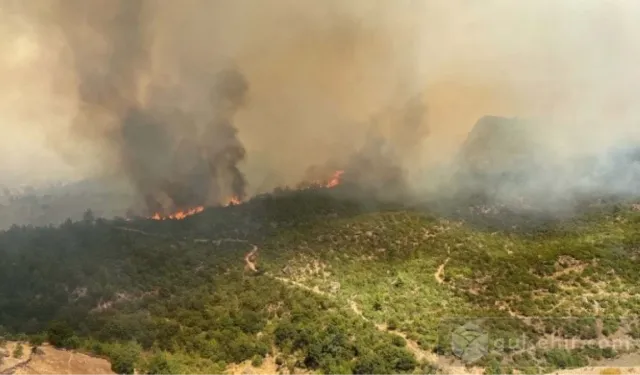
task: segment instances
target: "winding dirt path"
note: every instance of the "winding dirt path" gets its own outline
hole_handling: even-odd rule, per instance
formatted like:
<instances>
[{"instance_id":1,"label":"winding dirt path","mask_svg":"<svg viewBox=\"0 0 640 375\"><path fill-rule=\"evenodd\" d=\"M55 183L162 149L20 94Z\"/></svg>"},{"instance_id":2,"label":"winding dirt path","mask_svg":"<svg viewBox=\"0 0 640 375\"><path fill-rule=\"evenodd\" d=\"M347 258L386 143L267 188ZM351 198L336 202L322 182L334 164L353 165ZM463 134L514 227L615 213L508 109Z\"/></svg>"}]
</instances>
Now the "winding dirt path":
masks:
<instances>
[{"instance_id":1,"label":"winding dirt path","mask_svg":"<svg viewBox=\"0 0 640 375\"><path fill-rule=\"evenodd\" d=\"M257 269L256 262L257 258L258 248L256 245L252 245L252 250L248 253L246 254L244 258L245 262L245 269L249 269L254 272L258 272Z\"/></svg>"},{"instance_id":2,"label":"winding dirt path","mask_svg":"<svg viewBox=\"0 0 640 375\"><path fill-rule=\"evenodd\" d=\"M274 276L270 274L267 274L267 276L280 281L286 284L294 286L298 288L306 290L315 294L330 298L331 298L331 296L324 292L320 290L317 286L313 288L296 281L286 278Z\"/></svg>"},{"instance_id":3,"label":"winding dirt path","mask_svg":"<svg viewBox=\"0 0 640 375\"><path fill-rule=\"evenodd\" d=\"M447 258L438 268L436 272L434 273L434 277L438 284L443 284L444 282L444 270L446 265L450 259L451 258Z\"/></svg>"},{"instance_id":4,"label":"winding dirt path","mask_svg":"<svg viewBox=\"0 0 640 375\"><path fill-rule=\"evenodd\" d=\"M363 320L368 321L370 320L365 317L364 317L363 313L360 309L356 302L350 299L349 300L350 308L353 310L356 315L360 316Z\"/></svg>"},{"instance_id":5,"label":"winding dirt path","mask_svg":"<svg viewBox=\"0 0 640 375\"><path fill-rule=\"evenodd\" d=\"M71 366L71 362L73 358L73 352L70 352L70 353L67 363L67 368L70 368Z\"/></svg>"},{"instance_id":6,"label":"winding dirt path","mask_svg":"<svg viewBox=\"0 0 640 375\"><path fill-rule=\"evenodd\" d=\"M405 339L407 343L406 348L414 355L417 360L421 361L425 360L432 363L438 363L438 355L428 351L423 350L416 341L409 339L406 334L395 330L389 330L386 324L374 323L375 327L380 331L399 336ZM312 288L308 286L290 279L271 275L267 275L284 283L328 298L334 299L337 298L320 290L316 287ZM366 318L356 302L352 299L354 297L348 298L348 307L359 317L365 321L369 322L370 320Z\"/></svg>"}]
</instances>

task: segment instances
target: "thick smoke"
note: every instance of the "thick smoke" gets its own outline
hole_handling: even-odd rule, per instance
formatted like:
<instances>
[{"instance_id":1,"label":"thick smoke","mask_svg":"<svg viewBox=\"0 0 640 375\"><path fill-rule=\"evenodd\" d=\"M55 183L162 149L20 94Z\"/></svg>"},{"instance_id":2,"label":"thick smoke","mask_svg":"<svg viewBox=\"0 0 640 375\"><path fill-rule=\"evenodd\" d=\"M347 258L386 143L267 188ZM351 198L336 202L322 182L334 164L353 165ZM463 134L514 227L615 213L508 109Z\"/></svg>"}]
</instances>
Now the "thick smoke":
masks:
<instances>
[{"instance_id":1,"label":"thick smoke","mask_svg":"<svg viewBox=\"0 0 640 375\"><path fill-rule=\"evenodd\" d=\"M426 122L427 109L422 96L418 95L406 101L400 108L390 108L374 116L371 122L371 126L362 146L347 159L345 170L345 182L358 185L362 189L366 189L383 199L399 199L408 193L408 185L409 169L412 165L412 161L420 155L420 146L429 133L429 129Z\"/></svg>"},{"instance_id":2,"label":"thick smoke","mask_svg":"<svg viewBox=\"0 0 640 375\"><path fill-rule=\"evenodd\" d=\"M319 183L326 182L330 176L336 176L336 170L340 173L340 181L349 187L355 187L358 195L364 194L382 200L390 200L394 201L406 199L410 193L408 182L412 163L420 154L420 146L430 132L426 121L427 109L424 103L424 99L421 95L417 95L398 106L386 108L380 111L370 118L364 126L367 130L361 143L349 149L350 153L341 159L333 157L324 164L311 166L307 170L303 182L300 186L304 187L309 183Z\"/></svg>"},{"instance_id":3,"label":"thick smoke","mask_svg":"<svg viewBox=\"0 0 640 375\"><path fill-rule=\"evenodd\" d=\"M540 124L530 120L489 116L485 116L478 121L462 146L455 162L456 168L451 183L454 191L461 195L474 195L482 201L497 202L513 208L534 208L543 210L568 209L576 201L607 197L638 197L640 192L640 143L618 141L606 147L568 156L562 156L560 150L539 135Z\"/></svg>"},{"instance_id":4,"label":"thick smoke","mask_svg":"<svg viewBox=\"0 0 640 375\"><path fill-rule=\"evenodd\" d=\"M242 200L245 196L245 178L237 166L245 158L245 149L237 137L237 131L232 122L233 117L238 108L243 102L248 86L243 76L235 70L226 70L215 76L210 95L211 119L199 128L190 114L174 108L135 107L130 109L122 120L121 139L120 147L122 166L140 192L144 195L147 205L152 212L161 212L167 209L183 209L211 203L223 203L232 196ZM169 197L169 203L161 201L164 196ZM167 109L175 113L166 113Z\"/></svg>"},{"instance_id":5,"label":"thick smoke","mask_svg":"<svg viewBox=\"0 0 640 375\"><path fill-rule=\"evenodd\" d=\"M587 192L634 193L622 156L610 156L609 150L638 137L640 113L634 103L640 95L638 5L631 2L515 2L507 0L470 1L411 1L373 2L368 0L303 2L297 0L261 1L52 1L9 1L2 2L0 47L7 57L2 57L0 101L7 139L35 139L32 134L46 135L48 143L84 176L125 177L153 208L220 203L232 195L249 196L286 185L293 186L306 179L328 178L335 168L345 170L344 179L381 191L407 190L416 197L442 197L488 181L492 195L504 201L516 200L523 192L553 203ZM464 143L477 121L487 115L523 119L530 123L524 141L506 137ZM519 171L505 185L501 176L466 170L460 149L472 144ZM39 170L53 170L53 160L45 168L23 155L21 166ZM529 162L522 152L521 144L535 144L535 163ZM41 142L22 142L23 154L43 149Z\"/></svg>"},{"instance_id":6,"label":"thick smoke","mask_svg":"<svg viewBox=\"0 0 640 375\"><path fill-rule=\"evenodd\" d=\"M58 13L55 23L61 27L75 73L79 103L78 113L72 124L73 133L94 144L100 144L111 158L111 166L128 177L151 213L195 207L209 203L221 203L233 195L241 199L245 197L246 182L238 166L245 158L245 150L238 138L233 118L237 110L243 105L248 88L247 80L235 69L223 70L196 83L191 82L191 88L203 94L204 103L198 103L203 113L197 113L180 97L184 88L178 85L157 84L151 76L151 61L153 7L141 0L65 1L55 4L54 11ZM95 36L101 37L97 46Z\"/></svg>"}]
</instances>

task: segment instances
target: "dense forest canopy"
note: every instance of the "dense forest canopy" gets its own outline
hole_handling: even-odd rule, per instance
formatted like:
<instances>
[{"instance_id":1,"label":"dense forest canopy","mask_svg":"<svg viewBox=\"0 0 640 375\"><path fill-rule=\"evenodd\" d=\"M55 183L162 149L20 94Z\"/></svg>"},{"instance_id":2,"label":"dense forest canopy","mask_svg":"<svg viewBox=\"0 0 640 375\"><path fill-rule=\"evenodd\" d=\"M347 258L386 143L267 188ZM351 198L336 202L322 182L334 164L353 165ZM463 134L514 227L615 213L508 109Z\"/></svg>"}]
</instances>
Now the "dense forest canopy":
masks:
<instances>
[{"instance_id":1,"label":"dense forest canopy","mask_svg":"<svg viewBox=\"0 0 640 375\"><path fill-rule=\"evenodd\" d=\"M628 318L637 307L634 299L619 300L621 290L634 294L638 284L636 252L640 214L629 201L592 202L571 218L528 215L499 208L463 210L442 203L408 207L361 198L355 201L342 187L286 191L258 197L244 204L210 209L182 220L103 220L87 211L82 221L68 221L57 227L14 227L0 234L0 322L4 338L44 340L61 347L78 349L109 357L115 371L129 373L135 369L152 373L222 372L231 364L249 361L256 367L269 360L282 371L308 370L329 373L393 373L445 371L447 358L459 360L447 339L461 316L486 318L483 328L507 337L524 333L535 340L550 332L559 337L588 339L594 335L624 335L635 341L640 328ZM488 369L534 371L583 365L600 358L621 355L620 348L583 347L559 352L525 352L521 356L495 351L474 363ZM575 320L553 319L531 325L523 317L571 317ZM613 271L618 277L603 283Z\"/></svg>"}]
</instances>

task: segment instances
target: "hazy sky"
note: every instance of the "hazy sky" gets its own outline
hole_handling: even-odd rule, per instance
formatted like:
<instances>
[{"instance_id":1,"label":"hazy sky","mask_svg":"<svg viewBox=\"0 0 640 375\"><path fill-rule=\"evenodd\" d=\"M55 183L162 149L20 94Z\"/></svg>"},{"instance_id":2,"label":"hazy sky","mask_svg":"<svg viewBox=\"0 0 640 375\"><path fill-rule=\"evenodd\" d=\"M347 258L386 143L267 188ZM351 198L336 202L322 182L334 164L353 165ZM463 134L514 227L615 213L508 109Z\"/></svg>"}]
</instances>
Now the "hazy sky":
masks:
<instances>
[{"instance_id":1,"label":"hazy sky","mask_svg":"<svg viewBox=\"0 0 640 375\"><path fill-rule=\"evenodd\" d=\"M50 124L63 125L69 120L54 109L56 101L51 85L52 71L47 70L48 60L46 56L52 52L42 45L39 37L28 23L24 22L19 15L13 14L2 8L9 2L0 4L0 83L0 128L2 132L0 139L0 147L3 157L0 163L0 184L10 185L35 183L52 179L73 177L74 171L64 163L56 152L46 145L46 133L42 130Z\"/></svg>"},{"instance_id":2,"label":"hazy sky","mask_svg":"<svg viewBox=\"0 0 640 375\"><path fill-rule=\"evenodd\" d=\"M246 169L253 184L260 183L269 170L281 171L284 181L299 179L306 167L343 153L363 139L370 118L402 104L415 94L422 94L429 110L425 124L432 134L424 141L416 164L449 154L479 117L486 114L543 118L558 135L548 140L567 152L584 151L636 130L639 110L635 103L640 94L640 3L632 1L571 0L369 1L225 1L156 1L153 18L152 77L186 77L185 71L211 72L224 61L233 61L249 80L250 101L238 116L239 133L248 150ZM0 172L4 177L0 183L27 183L39 176L54 178L88 174L100 157L92 145L80 142L67 130L78 108L73 69L64 57L65 40L48 26L65 20L49 16L57 2L5 2L0 4L0 124L2 128ZM60 144L73 149L77 165L70 169L59 156ZM89 45L101 46L100 36L87 34Z\"/></svg>"}]
</instances>

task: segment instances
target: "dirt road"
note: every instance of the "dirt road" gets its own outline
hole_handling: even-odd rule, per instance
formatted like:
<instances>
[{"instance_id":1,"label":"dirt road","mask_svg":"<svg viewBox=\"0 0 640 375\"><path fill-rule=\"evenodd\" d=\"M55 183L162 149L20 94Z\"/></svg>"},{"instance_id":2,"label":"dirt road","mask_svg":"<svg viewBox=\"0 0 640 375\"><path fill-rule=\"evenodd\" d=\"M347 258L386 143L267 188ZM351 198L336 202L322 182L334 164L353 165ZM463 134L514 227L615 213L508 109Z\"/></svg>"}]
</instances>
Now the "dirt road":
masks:
<instances>
[{"instance_id":1,"label":"dirt road","mask_svg":"<svg viewBox=\"0 0 640 375\"><path fill-rule=\"evenodd\" d=\"M252 245L252 250L244 256L245 264L246 264L245 269L248 269L254 271L252 272L257 272L257 268L256 264L258 248L256 245Z\"/></svg>"}]
</instances>

